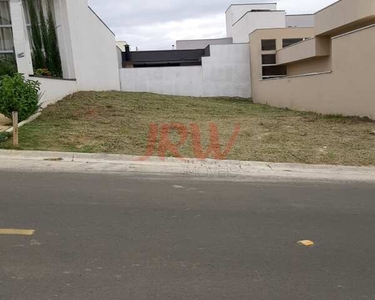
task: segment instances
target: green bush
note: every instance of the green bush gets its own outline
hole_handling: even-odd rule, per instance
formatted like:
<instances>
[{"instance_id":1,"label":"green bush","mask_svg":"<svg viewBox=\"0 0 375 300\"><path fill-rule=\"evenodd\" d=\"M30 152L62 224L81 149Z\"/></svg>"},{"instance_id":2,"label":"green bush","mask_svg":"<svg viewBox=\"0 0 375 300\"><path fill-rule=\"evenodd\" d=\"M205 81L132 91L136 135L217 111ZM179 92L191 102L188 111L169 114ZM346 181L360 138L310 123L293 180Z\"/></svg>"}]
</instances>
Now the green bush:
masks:
<instances>
[{"instance_id":1,"label":"green bush","mask_svg":"<svg viewBox=\"0 0 375 300\"><path fill-rule=\"evenodd\" d=\"M16 74L12 77L7 75L3 76L0 82L0 113L11 119L13 111L18 111L18 115L19 121L25 120L36 112L40 108L39 104L40 94L39 95L40 87L40 83L35 81L30 80L26 80L21 74Z\"/></svg>"},{"instance_id":2,"label":"green bush","mask_svg":"<svg viewBox=\"0 0 375 300\"><path fill-rule=\"evenodd\" d=\"M0 143L7 141L10 137L10 134L6 132L0 132Z\"/></svg>"},{"instance_id":3,"label":"green bush","mask_svg":"<svg viewBox=\"0 0 375 300\"><path fill-rule=\"evenodd\" d=\"M1 59L0 57L0 77L4 76L5 75L13 76L17 71L16 66L14 61L6 59Z\"/></svg>"}]
</instances>

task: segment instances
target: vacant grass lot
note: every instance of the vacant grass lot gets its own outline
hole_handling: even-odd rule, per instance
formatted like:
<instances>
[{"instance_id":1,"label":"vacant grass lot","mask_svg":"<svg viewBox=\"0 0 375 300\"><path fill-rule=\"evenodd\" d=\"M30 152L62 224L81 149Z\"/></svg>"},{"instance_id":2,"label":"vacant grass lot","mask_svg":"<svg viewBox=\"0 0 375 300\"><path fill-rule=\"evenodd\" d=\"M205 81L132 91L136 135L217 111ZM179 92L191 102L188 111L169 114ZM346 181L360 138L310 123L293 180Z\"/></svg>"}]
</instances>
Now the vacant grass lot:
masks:
<instances>
[{"instance_id":1,"label":"vacant grass lot","mask_svg":"<svg viewBox=\"0 0 375 300\"><path fill-rule=\"evenodd\" d=\"M140 93L102 92L80 92L61 101L55 105L49 106L38 119L20 130L20 149L29 150L45 150L118 153L143 156L146 152L150 128L150 124L182 123L189 129L187 142L179 148L182 156L194 158L190 126L191 122L199 125L202 137L203 145L207 147L209 140L209 124L214 122L218 127L223 150L230 139L236 124L241 124L241 130L237 140L227 159L279 162L356 165L375 165L375 127L375 122L356 118L348 118L333 116L322 116L312 113L304 113L274 108L264 105L253 104L249 100L226 98L201 98L179 97ZM172 131L171 141L179 141L177 131ZM11 149L11 141L0 144L1 148ZM152 155L158 155L156 150Z\"/></svg>"}]
</instances>

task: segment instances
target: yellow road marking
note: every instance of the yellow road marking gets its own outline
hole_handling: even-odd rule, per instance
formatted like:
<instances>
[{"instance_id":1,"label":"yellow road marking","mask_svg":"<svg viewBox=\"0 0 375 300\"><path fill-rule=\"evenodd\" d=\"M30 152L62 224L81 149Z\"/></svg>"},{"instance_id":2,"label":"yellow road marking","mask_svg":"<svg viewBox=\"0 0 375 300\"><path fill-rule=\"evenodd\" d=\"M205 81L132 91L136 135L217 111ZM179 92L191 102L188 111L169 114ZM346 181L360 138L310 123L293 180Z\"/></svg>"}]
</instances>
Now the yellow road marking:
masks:
<instances>
[{"instance_id":1,"label":"yellow road marking","mask_svg":"<svg viewBox=\"0 0 375 300\"><path fill-rule=\"evenodd\" d=\"M36 230L29 230L11 229L0 229L0 235L21 235L30 236L34 235L35 231Z\"/></svg>"},{"instance_id":2,"label":"yellow road marking","mask_svg":"<svg viewBox=\"0 0 375 300\"><path fill-rule=\"evenodd\" d=\"M299 241L298 244L304 246L308 247L312 247L316 244L312 241L308 240L301 240L303 241Z\"/></svg>"}]
</instances>

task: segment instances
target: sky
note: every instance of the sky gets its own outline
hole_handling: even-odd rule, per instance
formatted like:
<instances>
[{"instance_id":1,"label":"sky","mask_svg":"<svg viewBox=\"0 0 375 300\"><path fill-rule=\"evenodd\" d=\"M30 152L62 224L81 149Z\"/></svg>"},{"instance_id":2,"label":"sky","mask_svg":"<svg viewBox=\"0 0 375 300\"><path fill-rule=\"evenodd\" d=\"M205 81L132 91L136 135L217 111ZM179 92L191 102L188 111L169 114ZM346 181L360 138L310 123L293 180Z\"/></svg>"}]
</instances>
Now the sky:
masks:
<instances>
[{"instance_id":1,"label":"sky","mask_svg":"<svg viewBox=\"0 0 375 300\"><path fill-rule=\"evenodd\" d=\"M313 13L337 1L335 0L232 0L192 0L89 0L89 4L115 33L117 41L127 41L133 51L137 48L143 50L171 49L176 40L187 39L214 38L225 37L226 33L225 24L225 12L231 3L245 3L278 2L278 9L286 10L288 14L305 13Z\"/></svg>"}]
</instances>

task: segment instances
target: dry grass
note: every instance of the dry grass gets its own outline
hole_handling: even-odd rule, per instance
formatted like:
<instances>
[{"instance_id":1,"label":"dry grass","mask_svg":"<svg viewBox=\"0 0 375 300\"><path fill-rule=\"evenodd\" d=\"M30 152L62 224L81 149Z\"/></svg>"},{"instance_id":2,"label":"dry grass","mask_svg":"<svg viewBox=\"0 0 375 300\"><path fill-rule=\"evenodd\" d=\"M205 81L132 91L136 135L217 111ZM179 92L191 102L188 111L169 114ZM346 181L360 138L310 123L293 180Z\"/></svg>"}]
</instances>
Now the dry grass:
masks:
<instances>
[{"instance_id":1,"label":"dry grass","mask_svg":"<svg viewBox=\"0 0 375 300\"><path fill-rule=\"evenodd\" d=\"M46 109L40 118L20 130L20 149L118 153L142 156L146 153L150 124L181 123L190 128L190 123L197 123L201 128L203 144L207 146L209 139L209 122L217 123L223 148L229 140L236 124L241 124L240 134L228 158L232 159L277 162L285 162L317 164L375 165L375 136L371 134L375 129L375 122L365 119L329 116L278 109L263 105L253 104L249 100L228 98L199 98L167 96L143 93L97 92L80 92ZM188 140L180 149L181 156L195 157L190 136ZM11 142L1 143L1 148L11 148ZM172 139L177 140L176 134L172 134Z\"/></svg>"},{"instance_id":2,"label":"dry grass","mask_svg":"<svg viewBox=\"0 0 375 300\"><path fill-rule=\"evenodd\" d=\"M0 132L4 131L11 127L11 120L10 120L1 114L0 115Z\"/></svg>"}]
</instances>

